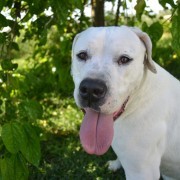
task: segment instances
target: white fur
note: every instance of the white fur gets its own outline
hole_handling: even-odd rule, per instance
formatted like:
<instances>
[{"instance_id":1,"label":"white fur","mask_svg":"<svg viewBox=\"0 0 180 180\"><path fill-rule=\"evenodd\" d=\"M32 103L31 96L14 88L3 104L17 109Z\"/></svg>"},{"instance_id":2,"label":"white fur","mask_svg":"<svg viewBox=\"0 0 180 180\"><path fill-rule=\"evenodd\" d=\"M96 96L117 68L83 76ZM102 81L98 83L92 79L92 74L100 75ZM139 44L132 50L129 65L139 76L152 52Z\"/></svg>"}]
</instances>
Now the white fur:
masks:
<instances>
[{"instance_id":1,"label":"white fur","mask_svg":"<svg viewBox=\"0 0 180 180\"><path fill-rule=\"evenodd\" d=\"M106 102L100 107L102 113L108 114L117 112L129 95L130 97L124 113L114 122L114 135L112 147L118 158L113 164L112 160L109 164L109 169L114 170L118 169L121 165L124 168L127 180L158 180L161 173L165 175L164 179L168 178L180 179L180 115L179 111L180 103L180 82L172 76L158 65L151 60L151 43L148 35L138 29L130 28L123 26L120 27L94 28L90 28L76 36L73 44L72 57L72 74L75 85L74 95L77 105L81 107L78 96L79 86L82 80L88 77L93 78L99 78L105 80L107 84L109 92L106 98ZM134 59L128 65L118 65L117 61L118 57L123 54L127 54ZM85 62L79 61L76 54L85 49L92 57ZM157 73L152 73L157 71Z\"/></svg>"}]
</instances>

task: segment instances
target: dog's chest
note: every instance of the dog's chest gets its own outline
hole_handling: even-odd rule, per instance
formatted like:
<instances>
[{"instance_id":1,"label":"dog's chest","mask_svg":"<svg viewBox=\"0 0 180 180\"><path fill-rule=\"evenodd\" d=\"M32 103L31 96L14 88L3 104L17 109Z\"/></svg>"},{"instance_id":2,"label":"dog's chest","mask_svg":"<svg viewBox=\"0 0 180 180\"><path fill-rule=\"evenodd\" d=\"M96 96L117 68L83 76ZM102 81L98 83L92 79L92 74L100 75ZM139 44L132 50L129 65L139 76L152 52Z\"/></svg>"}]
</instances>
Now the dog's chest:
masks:
<instances>
[{"instance_id":1,"label":"dog's chest","mask_svg":"<svg viewBox=\"0 0 180 180\"><path fill-rule=\"evenodd\" d=\"M136 149L136 151L138 147L141 142L139 141L143 141L141 135L142 131L140 134L139 130L140 130L138 126L130 123L124 122L122 122L126 120L123 119L123 120L116 121L114 124L114 135L112 145L112 147L118 157L121 159L131 156L133 156L133 149Z\"/></svg>"},{"instance_id":2,"label":"dog's chest","mask_svg":"<svg viewBox=\"0 0 180 180\"><path fill-rule=\"evenodd\" d=\"M114 123L114 135L112 145L112 147L114 151L123 164L123 160L126 164L127 161L135 162L139 162L144 159L148 155L148 151L147 151L151 146L155 138L156 134L155 132L154 136L152 132L150 129L150 125L148 122L143 124L143 123L138 122L140 121L134 117L133 119L120 119Z\"/></svg>"}]
</instances>

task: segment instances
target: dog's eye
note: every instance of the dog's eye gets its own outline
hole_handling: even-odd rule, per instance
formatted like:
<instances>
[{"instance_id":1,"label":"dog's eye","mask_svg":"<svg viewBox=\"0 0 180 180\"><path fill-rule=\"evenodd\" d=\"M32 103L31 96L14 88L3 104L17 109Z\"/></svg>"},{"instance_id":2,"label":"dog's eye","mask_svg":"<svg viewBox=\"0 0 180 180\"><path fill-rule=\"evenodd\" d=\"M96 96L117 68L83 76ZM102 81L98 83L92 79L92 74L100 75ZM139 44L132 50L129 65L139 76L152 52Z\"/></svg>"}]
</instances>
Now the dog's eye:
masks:
<instances>
[{"instance_id":1,"label":"dog's eye","mask_svg":"<svg viewBox=\"0 0 180 180\"><path fill-rule=\"evenodd\" d=\"M88 59L88 55L86 51L85 51L78 53L77 56L80 60L85 61Z\"/></svg>"},{"instance_id":2,"label":"dog's eye","mask_svg":"<svg viewBox=\"0 0 180 180\"><path fill-rule=\"evenodd\" d=\"M118 59L118 63L119 65L123 64L127 64L129 62L133 60L133 59L125 55L124 55L120 56L120 58Z\"/></svg>"}]
</instances>

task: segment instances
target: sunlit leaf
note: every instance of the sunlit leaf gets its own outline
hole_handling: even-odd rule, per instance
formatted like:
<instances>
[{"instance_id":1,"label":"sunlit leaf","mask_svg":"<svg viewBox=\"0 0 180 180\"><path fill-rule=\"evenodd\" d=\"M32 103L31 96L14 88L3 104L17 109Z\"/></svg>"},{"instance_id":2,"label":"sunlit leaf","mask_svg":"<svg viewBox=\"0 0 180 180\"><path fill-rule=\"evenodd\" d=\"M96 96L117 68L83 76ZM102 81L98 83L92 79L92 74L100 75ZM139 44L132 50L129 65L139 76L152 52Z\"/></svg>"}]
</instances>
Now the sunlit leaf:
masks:
<instances>
[{"instance_id":1,"label":"sunlit leaf","mask_svg":"<svg viewBox=\"0 0 180 180\"><path fill-rule=\"evenodd\" d=\"M137 3L135 7L137 19L138 18L140 21L141 17L141 16L143 12L145 7L146 7L146 3L145 0L137 0Z\"/></svg>"},{"instance_id":2,"label":"sunlit leaf","mask_svg":"<svg viewBox=\"0 0 180 180\"><path fill-rule=\"evenodd\" d=\"M24 156L27 160L29 162L35 166L38 166L40 161L41 154L40 149L40 141L39 137L38 137L34 127L27 123L23 126L26 136L27 139L25 143L21 144L21 151Z\"/></svg>"},{"instance_id":3,"label":"sunlit leaf","mask_svg":"<svg viewBox=\"0 0 180 180\"><path fill-rule=\"evenodd\" d=\"M2 134L1 134L3 142L4 142L4 144L9 152L13 153L17 153L20 150L21 144L25 144L27 142L25 142L26 140L24 132L21 125L19 123L15 122L11 122L6 124L2 127Z\"/></svg>"}]
</instances>

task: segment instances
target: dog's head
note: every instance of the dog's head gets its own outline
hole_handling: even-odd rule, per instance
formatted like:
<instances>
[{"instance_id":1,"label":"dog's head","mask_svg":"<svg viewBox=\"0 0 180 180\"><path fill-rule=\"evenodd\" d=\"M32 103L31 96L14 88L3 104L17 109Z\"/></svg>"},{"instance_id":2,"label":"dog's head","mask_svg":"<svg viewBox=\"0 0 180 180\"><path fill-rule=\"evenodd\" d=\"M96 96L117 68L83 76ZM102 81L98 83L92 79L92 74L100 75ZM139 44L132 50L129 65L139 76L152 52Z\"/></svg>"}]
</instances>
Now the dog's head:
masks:
<instances>
[{"instance_id":1,"label":"dog's head","mask_svg":"<svg viewBox=\"0 0 180 180\"><path fill-rule=\"evenodd\" d=\"M131 94L140 86L146 69L156 72L154 64L151 58L151 51L152 47L150 39L147 34L136 28L131 28L124 26L119 27L109 27L89 28L76 36L73 43L72 56L72 74L75 85L74 96L78 106L86 112L85 117L80 130L80 135L83 146L88 153L102 154L107 150L111 143L113 136L113 119L117 118L122 113Z\"/></svg>"}]
</instances>

